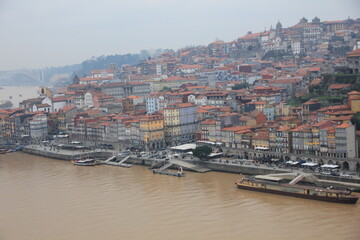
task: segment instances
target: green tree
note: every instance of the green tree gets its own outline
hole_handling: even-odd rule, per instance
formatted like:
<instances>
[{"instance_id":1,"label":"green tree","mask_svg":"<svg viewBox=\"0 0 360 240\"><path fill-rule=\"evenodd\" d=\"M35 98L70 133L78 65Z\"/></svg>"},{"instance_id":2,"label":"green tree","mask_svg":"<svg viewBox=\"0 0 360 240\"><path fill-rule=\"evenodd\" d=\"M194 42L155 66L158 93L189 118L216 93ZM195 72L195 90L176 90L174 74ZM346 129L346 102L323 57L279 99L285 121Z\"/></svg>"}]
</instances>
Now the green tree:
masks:
<instances>
[{"instance_id":1,"label":"green tree","mask_svg":"<svg viewBox=\"0 0 360 240\"><path fill-rule=\"evenodd\" d=\"M356 130L360 130L360 112L357 112L351 119L352 124L354 124L356 128Z\"/></svg>"},{"instance_id":2,"label":"green tree","mask_svg":"<svg viewBox=\"0 0 360 240\"><path fill-rule=\"evenodd\" d=\"M246 83L239 84L235 84L234 88L233 86L232 89L233 90L239 90L244 88L248 88L249 87L249 83L245 82Z\"/></svg>"},{"instance_id":3,"label":"green tree","mask_svg":"<svg viewBox=\"0 0 360 240\"><path fill-rule=\"evenodd\" d=\"M193 156L197 157L201 160L203 161L208 159L208 157L211 153L212 152L212 148L208 146L204 145L203 146L199 146L195 148L192 152L193 152Z\"/></svg>"},{"instance_id":4,"label":"green tree","mask_svg":"<svg viewBox=\"0 0 360 240\"><path fill-rule=\"evenodd\" d=\"M165 85L161 91L171 91L171 88L166 86Z\"/></svg>"}]
</instances>

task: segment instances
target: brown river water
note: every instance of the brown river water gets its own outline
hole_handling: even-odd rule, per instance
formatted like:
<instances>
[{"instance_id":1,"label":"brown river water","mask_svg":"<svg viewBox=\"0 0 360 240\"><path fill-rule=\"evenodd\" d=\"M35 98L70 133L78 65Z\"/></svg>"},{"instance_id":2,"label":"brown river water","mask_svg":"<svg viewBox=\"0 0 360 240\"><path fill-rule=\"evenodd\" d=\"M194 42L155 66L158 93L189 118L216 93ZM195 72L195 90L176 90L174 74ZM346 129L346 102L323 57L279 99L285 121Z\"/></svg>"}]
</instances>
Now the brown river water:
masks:
<instances>
[{"instance_id":1,"label":"brown river water","mask_svg":"<svg viewBox=\"0 0 360 240\"><path fill-rule=\"evenodd\" d=\"M255 192L237 189L234 184L240 175L215 172L202 174L189 172L182 178L154 174L144 166L135 166L128 168L101 165L93 167L74 166L70 162L39 157L18 152L0 155L0 240L57 240L140 239L197 239L201 240L250 239L280 240L285 239L328 239L355 240L360 239L360 203L353 205L345 205Z\"/></svg>"}]
</instances>

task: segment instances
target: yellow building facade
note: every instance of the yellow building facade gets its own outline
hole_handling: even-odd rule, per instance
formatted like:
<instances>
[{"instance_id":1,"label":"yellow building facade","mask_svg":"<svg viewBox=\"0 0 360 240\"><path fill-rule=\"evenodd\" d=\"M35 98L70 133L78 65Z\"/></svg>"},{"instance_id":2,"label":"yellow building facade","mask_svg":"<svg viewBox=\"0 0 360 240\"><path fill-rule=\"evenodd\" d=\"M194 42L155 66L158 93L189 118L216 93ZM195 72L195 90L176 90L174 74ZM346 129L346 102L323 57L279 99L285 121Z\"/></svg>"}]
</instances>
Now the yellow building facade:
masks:
<instances>
[{"instance_id":1,"label":"yellow building facade","mask_svg":"<svg viewBox=\"0 0 360 240\"><path fill-rule=\"evenodd\" d=\"M140 119L139 125L140 127L140 139L141 143L146 145L145 146L146 150L156 150L164 147L165 145L164 119L163 116L159 115L149 115Z\"/></svg>"}]
</instances>

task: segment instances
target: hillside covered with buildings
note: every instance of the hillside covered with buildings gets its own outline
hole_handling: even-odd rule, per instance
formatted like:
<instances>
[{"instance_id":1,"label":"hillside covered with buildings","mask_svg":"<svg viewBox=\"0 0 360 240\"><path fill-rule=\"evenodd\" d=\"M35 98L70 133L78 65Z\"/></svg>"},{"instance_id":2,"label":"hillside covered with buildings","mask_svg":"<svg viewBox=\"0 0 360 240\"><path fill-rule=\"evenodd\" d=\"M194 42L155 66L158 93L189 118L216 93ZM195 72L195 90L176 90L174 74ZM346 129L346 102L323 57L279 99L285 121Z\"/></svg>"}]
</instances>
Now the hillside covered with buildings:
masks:
<instances>
[{"instance_id":1,"label":"hillside covered with buildings","mask_svg":"<svg viewBox=\"0 0 360 240\"><path fill-rule=\"evenodd\" d=\"M54 89L42 88L39 97L23 101L18 108L0 110L0 137L20 141L30 138L41 140L60 133L69 135L73 139L91 140L98 143L108 143L123 148L129 147L150 151L193 141L205 141L215 143L228 148L324 156L336 158L358 158L358 140L359 136L353 116L360 111L360 78L359 73L360 51L360 19L350 19L335 21L322 21L316 17L310 21L304 18L290 28L283 28L280 22L267 31L247 34L231 42L218 41L202 46L184 48L176 51L168 50L156 57L150 57L135 65L113 63L102 69L94 69L86 76L74 76L71 84L63 88Z\"/></svg>"}]
</instances>

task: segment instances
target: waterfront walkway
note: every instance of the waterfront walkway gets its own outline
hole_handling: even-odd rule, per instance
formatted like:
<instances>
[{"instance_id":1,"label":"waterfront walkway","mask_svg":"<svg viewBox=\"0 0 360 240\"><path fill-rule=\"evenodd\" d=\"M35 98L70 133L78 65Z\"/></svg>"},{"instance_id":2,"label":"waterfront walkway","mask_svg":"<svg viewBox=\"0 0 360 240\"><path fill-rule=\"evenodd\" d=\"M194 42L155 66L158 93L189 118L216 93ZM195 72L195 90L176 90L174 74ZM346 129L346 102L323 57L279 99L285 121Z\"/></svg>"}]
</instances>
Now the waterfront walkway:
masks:
<instances>
[{"instance_id":1,"label":"waterfront walkway","mask_svg":"<svg viewBox=\"0 0 360 240\"><path fill-rule=\"evenodd\" d=\"M294 169L292 168L280 168L274 164L269 165L256 163L252 161L242 162L237 159L219 159L208 161L203 161L195 160L191 157L190 159L172 159L168 165L165 160L161 161L157 159L145 158L139 158L133 155L128 158L124 158L122 162L126 161L130 163L150 166L154 166L160 164L166 168L170 167L173 165L177 165L189 170L202 173L203 172L207 172L212 170L233 173L238 173L248 175L260 175L282 173L294 173L294 174L306 172L315 175L318 179L320 176L318 183L336 186L348 187L360 189L360 180L358 176L351 176L351 178L347 178L331 176L324 176L319 173L311 171L311 172L303 168ZM65 160L74 160L81 157L89 157L99 159L104 159L104 160L115 157L116 153L115 151L107 150L106 151L98 149L92 150L81 149L76 151L60 149L51 146L29 145L23 148L23 152L47 157Z\"/></svg>"},{"instance_id":2,"label":"waterfront walkway","mask_svg":"<svg viewBox=\"0 0 360 240\"><path fill-rule=\"evenodd\" d=\"M65 160L74 160L78 158L82 158L86 157L93 158L107 158L111 156L115 155L115 151L107 150L106 151L98 149L92 150L83 149L79 150L67 150L58 148L54 146L32 145L26 145L22 150L23 152L42 156L47 157L60 159Z\"/></svg>"},{"instance_id":3,"label":"waterfront walkway","mask_svg":"<svg viewBox=\"0 0 360 240\"><path fill-rule=\"evenodd\" d=\"M180 166L189 170L195 171L196 172L203 173L211 171L211 169L203 167L199 165L193 164L188 162L175 159L171 159L170 161L160 168L158 169L161 171L165 170L170 167L174 165Z\"/></svg>"}]
</instances>

